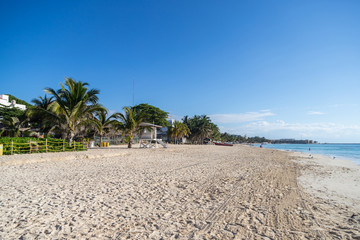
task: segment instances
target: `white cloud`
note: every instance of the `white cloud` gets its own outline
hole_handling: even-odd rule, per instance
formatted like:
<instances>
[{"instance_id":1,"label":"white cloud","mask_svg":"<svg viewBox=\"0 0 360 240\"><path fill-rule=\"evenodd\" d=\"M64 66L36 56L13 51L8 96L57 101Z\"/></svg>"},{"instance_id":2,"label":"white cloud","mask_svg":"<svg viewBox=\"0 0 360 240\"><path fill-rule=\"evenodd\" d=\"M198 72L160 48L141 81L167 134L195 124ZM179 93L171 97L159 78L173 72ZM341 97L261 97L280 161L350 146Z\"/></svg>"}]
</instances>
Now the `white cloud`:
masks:
<instances>
[{"instance_id":1,"label":"white cloud","mask_svg":"<svg viewBox=\"0 0 360 240\"><path fill-rule=\"evenodd\" d=\"M308 114L311 115L324 115L325 113L317 111L309 111Z\"/></svg>"},{"instance_id":2,"label":"white cloud","mask_svg":"<svg viewBox=\"0 0 360 240\"><path fill-rule=\"evenodd\" d=\"M175 119L177 121L182 121L183 116L181 116L173 114L169 114L168 120L169 119Z\"/></svg>"},{"instance_id":3,"label":"white cloud","mask_svg":"<svg viewBox=\"0 0 360 240\"><path fill-rule=\"evenodd\" d=\"M234 128L229 128L222 126L220 127L221 131L230 133L237 134L252 136L258 135L263 136L274 139L283 138L295 138L310 139L319 141L324 142L360 142L360 125L348 125L332 123L288 123L280 120L275 122L259 121L250 123L240 127Z\"/></svg>"},{"instance_id":4,"label":"white cloud","mask_svg":"<svg viewBox=\"0 0 360 240\"><path fill-rule=\"evenodd\" d=\"M331 132L335 130L336 129L343 129L346 127L343 125L339 125L332 123L310 123L306 124L296 123L287 123L281 120L271 123L263 121L260 121L249 124L246 127L249 129L260 129L264 131L285 130L295 131L299 132L299 131L303 132L303 131L307 132L312 131L322 131Z\"/></svg>"},{"instance_id":5,"label":"white cloud","mask_svg":"<svg viewBox=\"0 0 360 240\"><path fill-rule=\"evenodd\" d=\"M236 114L217 114L209 115L213 122L218 123L241 123L246 122L257 121L261 120L265 117L276 115L269 110L262 110L258 112L252 112Z\"/></svg>"}]
</instances>

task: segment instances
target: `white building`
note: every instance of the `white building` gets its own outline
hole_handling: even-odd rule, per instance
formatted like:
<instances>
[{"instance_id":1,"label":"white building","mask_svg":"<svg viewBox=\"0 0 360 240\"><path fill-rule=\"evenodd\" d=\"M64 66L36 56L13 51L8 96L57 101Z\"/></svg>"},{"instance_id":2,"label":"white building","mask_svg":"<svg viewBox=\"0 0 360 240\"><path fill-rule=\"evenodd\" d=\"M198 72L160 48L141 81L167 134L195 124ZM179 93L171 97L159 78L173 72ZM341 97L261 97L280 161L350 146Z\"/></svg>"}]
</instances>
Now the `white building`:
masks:
<instances>
[{"instance_id":1,"label":"white building","mask_svg":"<svg viewBox=\"0 0 360 240\"><path fill-rule=\"evenodd\" d=\"M157 129L160 128L158 129L162 128L162 126L156 125L149 123L143 123L145 122L139 124L141 125L138 126L144 127L144 128L141 134L141 139L149 139L154 140L158 139Z\"/></svg>"},{"instance_id":2,"label":"white building","mask_svg":"<svg viewBox=\"0 0 360 240\"><path fill-rule=\"evenodd\" d=\"M156 136L158 136L157 131L158 128L162 128L162 126L157 125L149 123L144 123L144 122L139 125L139 126L144 127L140 136L140 148L150 148L154 147L157 148L159 143L161 145L165 148L167 148L167 144L164 143L160 137L160 139Z\"/></svg>"},{"instance_id":3,"label":"white building","mask_svg":"<svg viewBox=\"0 0 360 240\"><path fill-rule=\"evenodd\" d=\"M11 100L13 101L9 102L9 96L4 94L1 94L0 97L0 107L6 106L7 107L13 108L15 107L21 110L26 110L26 106L22 104L17 104L15 100Z\"/></svg>"},{"instance_id":4,"label":"white building","mask_svg":"<svg viewBox=\"0 0 360 240\"><path fill-rule=\"evenodd\" d=\"M168 131L168 127L161 127L157 133L157 137L164 140L168 140L167 131ZM175 121L175 119L169 119L167 120L171 127L172 126L173 128Z\"/></svg>"}]
</instances>

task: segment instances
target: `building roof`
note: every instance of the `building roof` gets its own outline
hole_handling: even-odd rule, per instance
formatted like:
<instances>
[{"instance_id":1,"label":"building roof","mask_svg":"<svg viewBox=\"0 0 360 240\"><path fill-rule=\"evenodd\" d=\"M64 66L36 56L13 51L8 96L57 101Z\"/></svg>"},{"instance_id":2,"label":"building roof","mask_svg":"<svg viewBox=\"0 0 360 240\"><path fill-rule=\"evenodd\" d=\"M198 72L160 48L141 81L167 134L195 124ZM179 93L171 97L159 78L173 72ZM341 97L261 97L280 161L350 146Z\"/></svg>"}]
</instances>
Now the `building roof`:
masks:
<instances>
[{"instance_id":1,"label":"building roof","mask_svg":"<svg viewBox=\"0 0 360 240\"><path fill-rule=\"evenodd\" d=\"M142 124L141 122L139 126L144 127L151 127L162 128L162 126L149 123L147 123L143 122Z\"/></svg>"}]
</instances>

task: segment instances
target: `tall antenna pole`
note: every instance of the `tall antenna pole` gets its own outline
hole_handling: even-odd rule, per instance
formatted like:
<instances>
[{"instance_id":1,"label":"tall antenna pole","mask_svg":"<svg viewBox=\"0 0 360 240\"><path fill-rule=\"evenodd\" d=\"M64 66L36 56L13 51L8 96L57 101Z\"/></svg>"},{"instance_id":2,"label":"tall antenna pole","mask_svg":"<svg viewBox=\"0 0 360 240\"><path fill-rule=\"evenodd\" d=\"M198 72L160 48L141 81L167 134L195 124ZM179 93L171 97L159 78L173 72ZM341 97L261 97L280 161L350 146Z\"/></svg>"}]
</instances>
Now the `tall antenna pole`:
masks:
<instances>
[{"instance_id":1,"label":"tall antenna pole","mask_svg":"<svg viewBox=\"0 0 360 240\"><path fill-rule=\"evenodd\" d=\"M133 78L133 106L135 106L134 101L134 94L135 96L134 90L135 92L134 82L135 82Z\"/></svg>"}]
</instances>

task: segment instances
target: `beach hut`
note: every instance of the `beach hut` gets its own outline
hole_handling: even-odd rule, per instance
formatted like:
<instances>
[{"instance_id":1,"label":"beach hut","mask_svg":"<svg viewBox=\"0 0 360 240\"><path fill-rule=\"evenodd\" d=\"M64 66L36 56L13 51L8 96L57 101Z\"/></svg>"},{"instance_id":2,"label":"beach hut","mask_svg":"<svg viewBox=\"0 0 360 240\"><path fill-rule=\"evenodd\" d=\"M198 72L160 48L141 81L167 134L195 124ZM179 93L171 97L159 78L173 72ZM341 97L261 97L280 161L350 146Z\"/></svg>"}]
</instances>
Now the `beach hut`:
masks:
<instances>
[{"instance_id":1,"label":"beach hut","mask_svg":"<svg viewBox=\"0 0 360 240\"><path fill-rule=\"evenodd\" d=\"M142 130L139 137L140 143L140 147L143 148L153 148L153 147L157 148L159 143L163 147L167 148L167 146L162 140L157 138L157 129L163 128L162 127L162 126L144 122L139 125L143 128Z\"/></svg>"}]
</instances>

